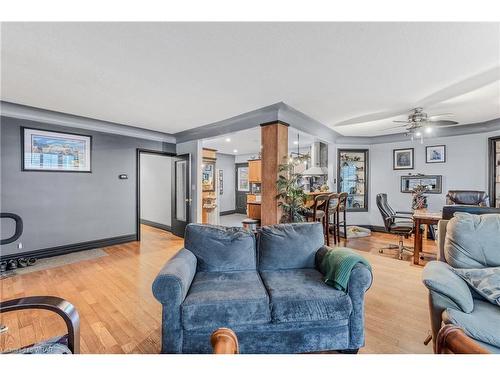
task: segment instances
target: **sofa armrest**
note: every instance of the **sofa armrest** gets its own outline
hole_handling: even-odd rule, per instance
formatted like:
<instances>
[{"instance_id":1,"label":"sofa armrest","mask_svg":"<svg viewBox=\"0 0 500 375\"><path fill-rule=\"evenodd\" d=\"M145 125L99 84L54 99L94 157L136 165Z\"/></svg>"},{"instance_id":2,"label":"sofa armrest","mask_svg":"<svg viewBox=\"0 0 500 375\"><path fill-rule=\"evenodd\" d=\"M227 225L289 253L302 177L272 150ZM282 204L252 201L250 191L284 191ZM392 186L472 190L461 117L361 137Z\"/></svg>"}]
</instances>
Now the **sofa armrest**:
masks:
<instances>
[{"instance_id":1,"label":"sofa armrest","mask_svg":"<svg viewBox=\"0 0 500 375\"><path fill-rule=\"evenodd\" d=\"M160 271L154 281L152 287L153 293L156 299L163 304L172 304L178 306L184 301L193 279L196 272L197 260L194 254L190 251L184 248L168 261Z\"/></svg>"},{"instance_id":2,"label":"sofa armrest","mask_svg":"<svg viewBox=\"0 0 500 375\"><path fill-rule=\"evenodd\" d=\"M359 263L353 267L349 280L349 289L352 287L356 289L359 288L364 292L370 288L372 281L372 273L368 267L361 263ZM318 249L315 255L315 262L316 268L319 272L323 273L321 266L324 257L327 252L333 248L324 245L319 249Z\"/></svg>"},{"instance_id":3,"label":"sofa armrest","mask_svg":"<svg viewBox=\"0 0 500 375\"><path fill-rule=\"evenodd\" d=\"M466 282L453 272L450 266L446 263L439 261L431 261L424 268L422 277L424 285L430 290L448 298L460 308L463 312L468 313L472 312L474 305L471 292Z\"/></svg>"}]
</instances>

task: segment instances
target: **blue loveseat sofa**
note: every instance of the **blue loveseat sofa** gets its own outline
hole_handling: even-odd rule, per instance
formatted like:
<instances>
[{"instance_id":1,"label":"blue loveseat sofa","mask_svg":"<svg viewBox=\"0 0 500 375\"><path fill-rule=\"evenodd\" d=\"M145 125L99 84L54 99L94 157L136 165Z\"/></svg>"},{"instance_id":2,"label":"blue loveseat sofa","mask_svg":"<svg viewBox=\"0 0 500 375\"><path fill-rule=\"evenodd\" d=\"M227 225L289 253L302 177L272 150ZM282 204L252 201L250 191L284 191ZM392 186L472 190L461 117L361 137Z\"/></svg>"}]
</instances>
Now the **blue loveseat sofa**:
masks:
<instances>
[{"instance_id":1,"label":"blue loveseat sofa","mask_svg":"<svg viewBox=\"0 0 500 375\"><path fill-rule=\"evenodd\" d=\"M364 345L364 295L372 281L372 274L366 266L357 264L351 273L347 294L325 284L317 267L327 249L324 245L322 224L316 223L296 224L281 224L262 228L257 239L254 234L241 228L232 228L194 224L187 225L185 236L185 247L166 263L153 283L153 294L162 305L162 353L211 353L210 334L219 327L232 328L238 336L241 353L294 353L333 350L355 352Z\"/></svg>"}]
</instances>

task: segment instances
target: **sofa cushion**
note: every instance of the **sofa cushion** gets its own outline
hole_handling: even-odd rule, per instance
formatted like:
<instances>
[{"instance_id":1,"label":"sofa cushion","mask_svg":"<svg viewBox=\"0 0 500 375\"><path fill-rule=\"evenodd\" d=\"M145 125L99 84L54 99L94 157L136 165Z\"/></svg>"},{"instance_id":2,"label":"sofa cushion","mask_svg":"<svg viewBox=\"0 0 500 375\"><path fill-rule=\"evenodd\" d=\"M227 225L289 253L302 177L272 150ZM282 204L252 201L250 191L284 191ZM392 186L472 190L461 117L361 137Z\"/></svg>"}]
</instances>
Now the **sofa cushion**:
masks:
<instances>
[{"instance_id":1,"label":"sofa cushion","mask_svg":"<svg viewBox=\"0 0 500 375\"><path fill-rule=\"evenodd\" d=\"M493 267L500 266L500 249L498 245L500 242L500 214L493 214L475 215L457 212L453 218L448 222L444 247L444 256L448 264L455 268L472 268Z\"/></svg>"},{"instance_id":2,"label":"sofa cushion","mask_svg":"<svg viewBox=\"0 0 500 375\"><path fill-rule=\"evenodd\" d=\"M494 346L500 348L500 307L497 306L485 301L478 300L474 300L474 309L471 313L467 313L451 308L446 309L443 315L443 322L454 324L462 328L468 336L480 341Z\"/></svg>"},{"instance_id":3,"label":"sofa cushion","mask_svg":"<svg viewBox=\"0 0 500 375\"><path fill-rule=\"evenodd\" d=\"M200 272L196 274L186 298L181 306L183 327L188 330L211 327L215 328L249 324L260 324L270 322L269 299L259 275L256 271L241 271L239 272Z\"/></svg>"},{"instance_id":4,"label":"sofa cushion","mask_svg":"<svg viewBox=\"0 0 500 375\"><path fill-rule=\"evenodd\" d=\"M282 224L262 227L259 236L259 270L269 270L292 269L311 268L315 268L315 256L316 252L324 243L323 226L319 223L297 223L293 224Z\"/></svg>"},{"instance_id":5,"label":"sofa cushion","mask_svg":"<svg viewBox=\"0 0 500 375\"><path fill-rule=\"evenodd\" d=\"M327 285L323 281L323 275L315 269L292 269L289 270L261 271L261 276L270 297L271 303L271 316L273 323L298 322L330 320L348 320L352 311L352 305L350 297L345 293L337 290Z\"/></svg>"},{"instance_id":6,"label":"sofa cushion","mask_svg":"<svg viewBox=\"0 0 500 375\"><path fill-rule=\"evenodd\" d=\"M256 270L256 241L253 233L242 228L232 228L219 226L196 224L190 224L186 227L185 240L185 248L191 251L197 257L197 272L222 272L231 271Z\"/></svg>"}]
</instances>

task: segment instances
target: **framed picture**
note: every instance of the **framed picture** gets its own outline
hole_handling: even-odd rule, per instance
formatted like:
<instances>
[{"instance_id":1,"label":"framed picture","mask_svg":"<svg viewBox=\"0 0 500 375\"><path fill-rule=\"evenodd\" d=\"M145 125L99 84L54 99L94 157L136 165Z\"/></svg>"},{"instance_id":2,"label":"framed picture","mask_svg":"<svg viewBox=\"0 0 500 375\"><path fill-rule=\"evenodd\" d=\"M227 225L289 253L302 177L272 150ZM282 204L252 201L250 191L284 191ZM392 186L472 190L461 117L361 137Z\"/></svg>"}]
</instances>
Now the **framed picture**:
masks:
<instances>
[{"instance_id":1,"label":"framed picture","mask_svg":"<svg viewBox=\"0 0 500 375\"><path fill-rule=\"evenodd\" d=\"M403 170L414 169L414 148L407 148L405 149L393 149L393 170Z\"/></svg>"},{"instance_id":2,"label":"framed picture","mask_svg":"<svg viewBox=\"0 0 500 375\"><path fill-rule=\"evenodd\" d=\"M205 160L204 158L203 162L202 173L202 191L205 192L211 192L215 191L215 162L210 160Z\"/></svg>"},{"instance_id":3,"label":"framed picture","mask_svg":"<svg viewBox=\"0 0 500 375\"><path fill-rule=\"evenodd\" d=\"M218 181L219 191L219 195L223 195L223 170L221 169L219 169Z\"/></svg>"},{"instance_id":4,"label":"framed picture","mask_svg":"<svg viewBox=\"0 0 500 375\"><path fill-rule=\"evenodd\" d=\"M91 173L91 159L92 137L85 135L52 131L22 127L21 132L22 162L22 171L29 171L71 172L78 172Z\"/></svg>"},{"instance_id":5,"label":"framed picture","mask_svg":"<svg viewBox=\"0 0 500 375\"><path fill-rule=\"evenodd\" d=\"M442 194L442 175L415 175L413 176L401 176L401 193L411 193L416 186L421 185L427 186L426 193L435 194Z\"/></svg>"},{"instance_id":6,"label":"framed picture","mask_svg":"<svg viewBox=\"0 0 500 375\"><path fill-rule=\"evenodd\" d=\"M426 163L445 163L446 161L446 146L444 145L438 145L434 146L427 146L426 149Z\"/></svg>"}]
</instances>

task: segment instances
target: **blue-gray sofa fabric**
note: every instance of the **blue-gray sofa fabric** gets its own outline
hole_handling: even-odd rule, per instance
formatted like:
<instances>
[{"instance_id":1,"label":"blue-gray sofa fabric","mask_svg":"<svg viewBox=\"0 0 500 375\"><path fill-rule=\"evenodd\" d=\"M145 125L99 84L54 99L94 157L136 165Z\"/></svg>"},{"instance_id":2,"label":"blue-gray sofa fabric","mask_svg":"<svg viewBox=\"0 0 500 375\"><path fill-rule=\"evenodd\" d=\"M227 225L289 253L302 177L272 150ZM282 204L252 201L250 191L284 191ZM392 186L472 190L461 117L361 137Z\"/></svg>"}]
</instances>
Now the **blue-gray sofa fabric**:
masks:
<instances>
[{"instance_id":1,"label":"blue-gray sofa fabric","mask_svg":"<svg viewBox=\"0 0 500 375\"><path fill-rule=\"evenodd\" d=\"M303 223L299 224L282 224L262 228L257 241L254 234L241 228L230 228L190 223L186 228L185 245L162 269L153 283L153 293L162 305L162 353L211 353L210 334L217 328L228 327L234 330L238 336L241 353L293 353L332 350L358 349L364 345L364 294L371 284L372 276L368 268L360 264L353 269L349 285L349 293L344 293L326 285L316 265L325 251L322 228L320 223Z\"/></svg>"},{"instance_id":2,"label":"blue-gray sofa fabric","mask_svg":"<svg viewBox=\"0 0 500 375\"><path fill-rule=\"evenodd\" d=\"M440 246L438 260L429 262L425 267L422 276L424 284L429 290L429 299L431 323L433 340L436 340L437 334L443 323L448 324L454 324L460 327L473 339L488 350L494 353L500 353L500 307L488 301L467 284L455 271L477 268L500 267L500 214L473 215L468 213L457 212L451 220L440 223L439 236L444 237L444 241L440 241Z\"/></svg>"}]
</instances>

